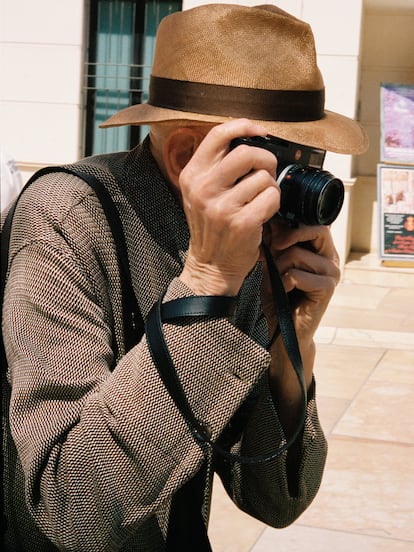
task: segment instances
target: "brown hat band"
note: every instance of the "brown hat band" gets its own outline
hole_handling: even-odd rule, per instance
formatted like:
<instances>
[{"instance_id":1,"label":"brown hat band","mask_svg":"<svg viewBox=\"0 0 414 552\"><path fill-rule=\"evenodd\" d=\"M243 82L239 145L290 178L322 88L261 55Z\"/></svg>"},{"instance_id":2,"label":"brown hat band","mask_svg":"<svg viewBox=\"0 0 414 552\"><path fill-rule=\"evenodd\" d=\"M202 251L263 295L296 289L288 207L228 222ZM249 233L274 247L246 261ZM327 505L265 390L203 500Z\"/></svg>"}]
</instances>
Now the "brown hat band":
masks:
<instances>
[{"instance_id":1,"label":"brown hat band","mask_svg":"<svg viewBox=\"0 0 414 552\"><path fill-rule=\"evenodd\" d=\"M319 120L324 117L324 90L272 90L247 88L194 82L151 76L148 103L153 106L188 112L233 117L244 117L261 120L292 122L301 122Z\"/></svg>"}]
</instances>

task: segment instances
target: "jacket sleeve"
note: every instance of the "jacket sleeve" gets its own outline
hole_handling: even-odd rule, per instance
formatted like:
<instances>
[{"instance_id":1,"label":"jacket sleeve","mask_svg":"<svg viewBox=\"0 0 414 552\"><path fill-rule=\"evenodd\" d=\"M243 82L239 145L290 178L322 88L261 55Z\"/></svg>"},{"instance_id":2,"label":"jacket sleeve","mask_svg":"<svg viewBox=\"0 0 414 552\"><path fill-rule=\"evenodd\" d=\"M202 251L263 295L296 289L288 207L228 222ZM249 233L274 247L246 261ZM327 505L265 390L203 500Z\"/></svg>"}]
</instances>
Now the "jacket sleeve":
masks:
<instances>
[{"instance_id":1,"label":"jacket sleeve","mask_svg":"<svg viewBox=\"0 0 414 552\"><path fill-rule=\"evenodd\" d=\"M223 460L218 454L215 458L216 468L230 497L238 507L250 515L273 527L286 527L300 516L313 500L320 486L327 454L327 443L319 421L315 397L315 380L308 392L305 425L295 444L298 456L293 461L289 450L284 452L273 460L259 463L242 463ZM287 443L268 384L267 368L271 358L264 349L260 347L257 355L266 355L266 369L261 371L260 379L248 378L251 383L247 397L232 417L228 411L227 423L221 433L212 436L218 436L218 443L235 454L250 458L268 456ZM254 342L250 337L244 336L251 348L246 348L245 353L249 355L249 369L253 369L256 359ZM173 289L179 296L188 295L189 291L179 282ZM232 352L233 371L237 372L238 354ZM221 405L225 406L227 390L223 390ZM201 333L196 343L203 343ZM174 294L170 292L166 298L174 298ZM210 416L203 417L210 425ZM262 317L258 326L264 325ZM230 440L231 445L226 445L226 440Z\"/></svg>"},{"instance_id":2,"label":"jacket sleeve","mask_svg":"<svg viewBox=\"0 0 414 552\"><path fill-rule=\"evenodd\" d=\"M44 208L38 210L38 219L31 218L31 227L25 227L23 214L17 228L26 235L24 246L15 248L6 290L3 325L12 391L10 407L10 425L24 474L27 507L38 526L56 546L66 550L105 550L125 542L141 525L166 504L174 492L197 471L205 455L170 399L153 364L144 338L120 360L113 370L113 328L119 313L102 289L116 285L116 279L109 277L99 252L108 249L104 229L95 237L85 235L94 222L92 210L80 199L63 216L57 218ZM215 440L264 372L269 362L268 353L227 320L219 319L184 325L165 325L166 337L184 389L197 417L210 426ZM165 300L185 294L178 280L172 280ZM92 252L84 245L97 239Z\"/></svg>"},{"instance_id":3,"label":"jacket sleeve","mask_svg":"<svg viewBox=\"0 0 414 552\"><path fill-rule=\"evenodd\" d=\"M320 486L327 454L327 443L319 422L314 394L314 381L308 397L305 425L294 445L298 450L298 457L292 461L289 449L272 460L261 463L231 464L222 460L217 463L217 470L229 495L239 508L266 524L277 528L286 527L301 515L313 500ZM253 404L248 415L243 417L243 429L239 438L230 450L249 457L258 456L266 456L277 451L286 441L265 376L261 382L259 397Z\"/></svg>"}]
</instances>

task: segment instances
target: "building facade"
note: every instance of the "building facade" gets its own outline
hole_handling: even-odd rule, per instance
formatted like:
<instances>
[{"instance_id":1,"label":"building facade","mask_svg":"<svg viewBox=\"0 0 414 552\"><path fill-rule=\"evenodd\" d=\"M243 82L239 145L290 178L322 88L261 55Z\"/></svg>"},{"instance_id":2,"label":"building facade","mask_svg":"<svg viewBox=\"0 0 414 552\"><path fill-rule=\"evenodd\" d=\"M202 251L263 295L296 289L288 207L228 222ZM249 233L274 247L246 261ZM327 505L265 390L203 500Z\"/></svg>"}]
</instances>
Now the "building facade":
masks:
<instances>
[{"instance_id":1,"label":"building facade","mask_svg":"<svg viewBox=\"0 0 414 552\"><path fill-rule=\"evenodd\" d=\"M147 129L129 128L103 130L98 128L99 123L112 113L132 103L137 103L146 99L156 28L161 18L170 12L210 3L197 0L168 1L90 0L2 0L0 18L1 76L0 95L0 146L15 158L25 180L36 170L44 165L68 163L94 153L127 149L142 138ZM311 24L315 35L319 65L326 82L326 108L360 120L370 136L371 145L367 153L358 158L328 153L324 167L343 180L346 188L345 205L332 230L343 263L351 250L375 251L377 247L376 216L376 166L379 161L379 86L381 82L414 83L414 0L277 0L274 4ZM223 3L255 5L257 0L232 1Z\"/></svg>"}]
</instances>

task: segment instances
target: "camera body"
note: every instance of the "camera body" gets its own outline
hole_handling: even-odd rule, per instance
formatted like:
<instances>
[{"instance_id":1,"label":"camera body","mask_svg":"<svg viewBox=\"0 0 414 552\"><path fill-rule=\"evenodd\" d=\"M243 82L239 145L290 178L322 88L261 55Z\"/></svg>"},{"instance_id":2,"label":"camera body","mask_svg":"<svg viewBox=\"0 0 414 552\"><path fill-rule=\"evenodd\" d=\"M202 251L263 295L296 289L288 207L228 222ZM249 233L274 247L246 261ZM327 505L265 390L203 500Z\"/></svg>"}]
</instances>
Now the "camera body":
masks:
<instances>
[{"instance_id":1,"label":"camera body","mask_svg":"<svg viewBox=\"0 0 414 552\"><path fill-rule=\"evenodd\" d=\"M330 225L337 217L342 207L344 198L344 187L342 181L335 177L330 173L322 169L326 151L320 149L291 142L271 136L257 136L253 137L242 137L232 140L230 146L231 150L240 145L246 145L263 148L273 153L278 161L276 178L281 191L280 209L274 217L281 218L292 226L297 226L301 223L308 225Z\"/></svg>"}]
</instances>

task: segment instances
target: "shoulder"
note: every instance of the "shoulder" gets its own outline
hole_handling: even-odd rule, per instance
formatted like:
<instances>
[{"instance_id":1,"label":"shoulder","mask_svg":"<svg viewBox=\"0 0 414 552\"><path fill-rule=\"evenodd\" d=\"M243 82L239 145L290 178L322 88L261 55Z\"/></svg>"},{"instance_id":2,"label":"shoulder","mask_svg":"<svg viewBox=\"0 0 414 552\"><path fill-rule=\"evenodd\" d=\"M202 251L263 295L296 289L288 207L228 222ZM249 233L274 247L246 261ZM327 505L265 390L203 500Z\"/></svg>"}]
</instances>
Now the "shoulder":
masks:
<instances>
[{"instance_id":1,"label":"shoulder","mask_svg":"<svg viewBox=\"0 0 414 552\"><path fill-rule=\"evenodd\" d=\"M33 220L40 216L46 222L52 225L59 224L66 219L71 210L86 202L96 203L95 193L89 184L75 173L82 173L92 175L100 181L103 187L113 192L118 187L126 163L127 153L115 153L86 158L69 165L45 167L33 176L29 185L24 191L20 199L16 210L15 219Z\"/></svg>"},{"instance_id":2,"label":"shoulder","mask_svg":"<svg viewBox=\"0 0 414 552\"><path fill-rule=\"evenodd\" d=\"M93 191L87 183L77 176L67 173L55 171L52 167L50 172L37 174L24 191L18 201L13 220L13 228L23 225L28 234L36 233L36 229L40 231L43 226L55 228L61 225L73 208L84 202L87 197L93 195Z\"/></svg>"},{"instance_id":3,"label":"shoulder","mask_svg":"<svg viewBox=\"0 0 414 552\"><path fill-rule=\"evenodd\" d=\"M83 179L73 174L51 168L45 172L38 173L20 197L13 217L10 247L10 258L27 246L36 242L50 245L60 248L70 247L75 250L88 244L90 248L102 249L108 247L111 236L101 203L91 186ZM107 183L102 182L103 187L107 187L110 178L106 177ZM100 175L96 174L101 181Z\"/></svg>"}]
</instances>

